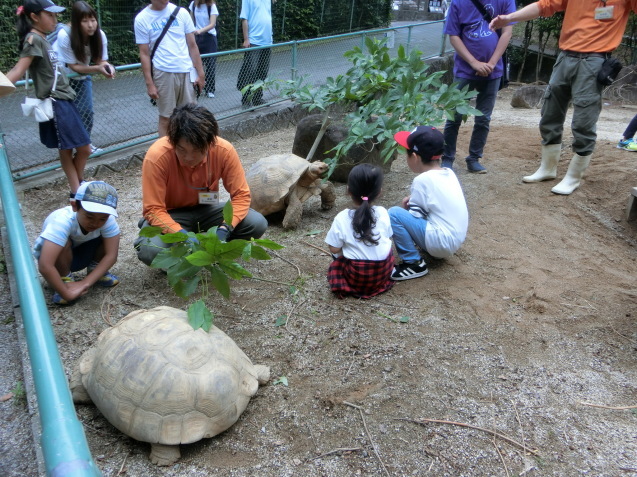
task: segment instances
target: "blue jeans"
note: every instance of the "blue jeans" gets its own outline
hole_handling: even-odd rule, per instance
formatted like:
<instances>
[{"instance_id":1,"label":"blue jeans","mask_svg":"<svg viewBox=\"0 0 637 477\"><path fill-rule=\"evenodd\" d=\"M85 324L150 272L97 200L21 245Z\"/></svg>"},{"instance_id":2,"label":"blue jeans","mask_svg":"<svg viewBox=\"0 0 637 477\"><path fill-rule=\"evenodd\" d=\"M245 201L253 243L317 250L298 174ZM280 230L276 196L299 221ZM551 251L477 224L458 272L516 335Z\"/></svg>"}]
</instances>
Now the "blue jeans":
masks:
<instances>
[{"instance_id":1,"label":"blue jeans","mask_svg":"<svg viewBox=\"0 0 637 477\"><path fill-rule=\"evenodd\" d=\"M82 119L84 126L90 137L92 131L94 118L93 105L92 80L91 76L87 76L85 80L76 80L72 78L69 80L72 87L76 94L74 102Z\"/></svg>"},{"instance_id":2,"label":"blue jeans","mask_svg":"<svg viewBox=\"0 0 637 477\"><path fill-rule=\"evenodd\" d=\"M404 262L418 262L421 258L420 253L417 246L426 251L425 242L425 236L427 224L427 220L423 218L418 218L414 216L407 210L398 206L389 208L389 213L393 234L393 238L396 249L399 256Z\"/></svg>"},{"instance_id":3,"label":"blue jeans","mask_svg":"<svg viewBox=\"0 0 637 477\"><path fill-rule=\"evenodd\" d=\"M466 159L467 162L474 162L479 160L483 156L483 152L487 139L490 127L490 122L501 80L501 78L487 80L481 79L474 80L456 77L454 80L459 82L457 87L460 89L469 84L469 90L474 90L478 92L476 99L476 108L482 112L483 116L475 116L474 121L474 125L469 147L469 155ZM459 129L462 122L462 115L456 113L454 120L447 120L444 129L444 150L442 160L452 161L455 160L457 139Z\"/></svg>"}]
</instances>

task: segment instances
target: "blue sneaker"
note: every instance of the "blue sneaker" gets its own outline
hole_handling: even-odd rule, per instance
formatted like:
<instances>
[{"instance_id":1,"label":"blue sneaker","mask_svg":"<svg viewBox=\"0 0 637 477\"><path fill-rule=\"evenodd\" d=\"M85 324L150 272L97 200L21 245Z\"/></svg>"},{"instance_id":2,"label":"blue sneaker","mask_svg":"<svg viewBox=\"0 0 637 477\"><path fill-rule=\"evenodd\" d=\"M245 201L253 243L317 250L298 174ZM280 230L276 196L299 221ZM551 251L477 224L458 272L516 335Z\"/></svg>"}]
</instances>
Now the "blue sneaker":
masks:
<instances>
[{"instance_id":1,"label":"blue sneaker","mask_svg":"<svg viewBox=\"0 0 637 477\"><path fill-rule=\"evenodd\" d=\"M454 160L452 159L447 159L443 158L441 161L441 167L450 169L454 169L452 168Z\"/></svg>"},{"instance_id":2,"label":"blue sneaker","mask_svg":"<svg viewBox=\"0 0 637 477\"><path fill-rule=\"evenodd\" d=\"M487 173L487 169L476 160L471 160L473 161L466 161L467 163L467 168L469 172L479 174L483 174Z\"/></svg>"},{"instance_id":3,"label":"blue sneaker","mask_svg":"<svg viewBox=\"0 0 637 477\"><path fill-rule=\"evenodd\" d=\"M96 284L105 287L113 287L119 283L119 278L113 274L108 271L104 275L97 280ZM87 268L87 274L89 274L94 270L98 263L92 262Z\"/></svg>"},{"instance_id":4,"label":"blue sneaker","mask_svg":"<svg viewBox=\"0 0 637 477\"><path fill-rule=\"evenodd\" d=\"M54 304L63 306L70 305L73 303L66 300L61 297L58 292L54 292L53 296L52 297L52 303ZM73 276L69 274L68 276L64 276L60 277L64 283L74 282L75 281Z\"/></svg>"},{"instance_id":5,"label":"blue sneaker","mask_svg":"<svg viewBox=\"0 0 637 477\"><path fill-rule=\"evenodd\" d=\"M625 150L634 152L637 151L637 142L634 141L633 138L631 138L624 140L620 140L617 145L617 148Z\"/></svg>"}]
</instances>

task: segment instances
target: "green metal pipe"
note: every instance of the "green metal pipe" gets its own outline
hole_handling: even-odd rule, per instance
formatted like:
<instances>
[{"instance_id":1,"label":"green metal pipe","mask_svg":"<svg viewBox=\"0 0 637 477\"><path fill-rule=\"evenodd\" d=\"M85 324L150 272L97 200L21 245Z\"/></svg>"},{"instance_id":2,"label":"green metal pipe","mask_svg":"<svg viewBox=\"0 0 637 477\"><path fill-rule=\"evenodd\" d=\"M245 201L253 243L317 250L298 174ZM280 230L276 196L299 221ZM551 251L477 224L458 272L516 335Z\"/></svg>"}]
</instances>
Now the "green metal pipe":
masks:
<instances>
[{"instance_id":1,"label":"green metal pipe","mask_svg":"<svg viewBox=\"0 0 637 477\"><path fill-rule=\"evenodd\" d=\"M27 235L20 213L20 208L13 184L3 136L0 132L0 195L18 294L37 398L42 432L40 442L43 453L47 475L55 477L69 477L102 476L91 456L82 425L77 418L66 378L58 350L41 286L38 281Z\"/></svg>"}]
</instances>

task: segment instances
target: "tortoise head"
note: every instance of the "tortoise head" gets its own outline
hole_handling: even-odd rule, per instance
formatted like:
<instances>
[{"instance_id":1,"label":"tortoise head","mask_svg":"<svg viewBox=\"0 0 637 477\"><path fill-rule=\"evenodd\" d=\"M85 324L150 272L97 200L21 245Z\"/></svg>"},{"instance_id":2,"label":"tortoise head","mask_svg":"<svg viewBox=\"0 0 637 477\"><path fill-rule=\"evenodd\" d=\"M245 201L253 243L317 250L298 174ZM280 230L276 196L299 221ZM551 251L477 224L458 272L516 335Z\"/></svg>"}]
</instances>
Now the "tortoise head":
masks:
<instances>
[{"instance_id":1,"label":"tortoise head","mask_svg":"<svg viewBox=\"0 0 637 477\"><path fill-rule=\"evenodd\" d=\"M309 167L308 172L313 176L318 177L322 176L325 172L327 172L329 168L328 164L327 164L323 162L312 162Z\"/></svg>"}]
</instances>

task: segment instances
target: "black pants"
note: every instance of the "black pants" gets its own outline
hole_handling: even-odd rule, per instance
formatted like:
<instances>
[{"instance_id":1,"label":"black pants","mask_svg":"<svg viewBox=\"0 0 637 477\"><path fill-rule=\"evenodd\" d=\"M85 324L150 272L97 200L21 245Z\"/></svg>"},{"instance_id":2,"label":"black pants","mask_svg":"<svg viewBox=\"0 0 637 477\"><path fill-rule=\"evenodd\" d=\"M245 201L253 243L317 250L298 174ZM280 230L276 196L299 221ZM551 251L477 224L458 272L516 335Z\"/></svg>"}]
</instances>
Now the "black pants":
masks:
<instances>
[{"instance_id":1,"label":"black pants","mask_svg":"<svg viewBox=\"0 0 637 477\"><path fill-rule=\"evenodd\" d=\"M271 49L267 48L266 49L246 51L244 55L243 63L239 72L237 83L237 89L241 90L246 86L254 83L258 80L265 80L268 74L271 54ZM252 104L258 105L263 103L263 92L259 89L252 97ZM250 105L249 94L242 94L242 105ZM253 47L258 45L249 45Z\"/></svg>"},{"instance_id":2,"label":"black pants","mask_svg":"<svg viewBox=\"0 0 637 477\"><path fill-rule=\"evenodd\" d=\"M215 87L216 63L217 57L208 57L206 58L202 58L203 67L205 76L205 80L204 93L215 93ZM195 35L196 42L199 49L200 54L214 53L218 51L218 40L216 35L212 35L208 33L205 33L200 35Z\"/></svg>"}]
</instances>

